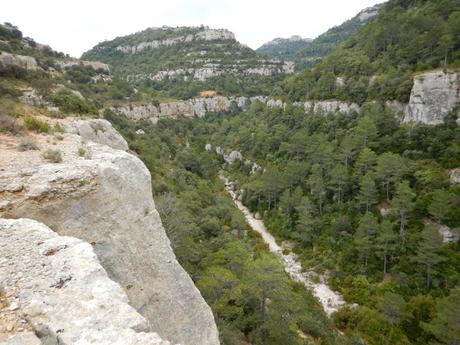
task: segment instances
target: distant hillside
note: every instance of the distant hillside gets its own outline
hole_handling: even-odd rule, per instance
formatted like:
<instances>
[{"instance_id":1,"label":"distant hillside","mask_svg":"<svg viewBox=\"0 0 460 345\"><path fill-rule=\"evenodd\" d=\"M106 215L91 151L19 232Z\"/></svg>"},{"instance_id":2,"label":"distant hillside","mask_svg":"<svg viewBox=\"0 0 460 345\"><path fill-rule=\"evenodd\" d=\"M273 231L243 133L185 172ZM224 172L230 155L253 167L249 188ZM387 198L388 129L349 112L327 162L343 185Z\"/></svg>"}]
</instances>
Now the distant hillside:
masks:
<instances>
[{"instance_id":1,"label":"distant hillside","mask_svg":"<svg viewBox=\"0 0 460 345\"><path fill-rule=\"evenodd\" d=\"M358 28L356 32L319 63L312 68L288 79L283 83L284 95L292 100L311 99L329 99L333 98L361 103L367 100L397 100L403 102L408 101L412 84L413 73L443 67L458 67L460 63L460 6L458 0L431 1L415 0L392 0L382 6L374 19L366 25ZM332 48L333 44L325 44L316 52L317 56ZM336 43L345 37L337 31ZM329 34L332 43L334 35ZM308 54L312 53L312 44ZM322 36L326 43L326 36Z\"/></svg>"},{"instance_id":2,"label":"distant hillside","mask_svg":"<svg viewBox=\"0 0 460 345\"><path fill-rule=\"evenodd\" d=\"M82 59L94 59L102 61L110 65L114 74L135 84L146 85L156 90L165 90L171 96L185 98L189 98L196 95L198 91L205 89L214 89L223 94L262 94L270 92L270 85L284 76L293 72L293 65L273 59L268 59L246 46L236 41L235 36L230 31L223 29L212 29L202 26L200 27L172 27L150 28L141 32L100 43L92 49L82 55Z\"/></svg>"},{"instance_id":3,"label":"distant hillside","mask_svg":"<svg viewBox=\"0 0 460 345\"><path fill-rule=\"evenodd\" d=\"M303 38L297 35L295 35L288 38L276 38L273 40L264 44L255 51L260 53L269 55L275 58L280 59L293 60L297 53L302 50L306 48L313 40L309 38Z\"/></svg>"},{"instance_id":4,"label":"distant hillside","mask_svg":"<svg viewBox=\"0 0 460 345\"><path fill-rule=\"evenodd\" d=\"M276 39L265 44L256 50L259 52L267 54L276 58L289 60L294 62L296 70L300 70L313 65L329 54L332 51L341 43L353 35L364 25L377 15L381 5L378 5L364 9L354 17L338 26L332 28L327 31L313 40L309 39L302 39L298 36L294 36L288 39Z\"/></svg>"}]
</instances>

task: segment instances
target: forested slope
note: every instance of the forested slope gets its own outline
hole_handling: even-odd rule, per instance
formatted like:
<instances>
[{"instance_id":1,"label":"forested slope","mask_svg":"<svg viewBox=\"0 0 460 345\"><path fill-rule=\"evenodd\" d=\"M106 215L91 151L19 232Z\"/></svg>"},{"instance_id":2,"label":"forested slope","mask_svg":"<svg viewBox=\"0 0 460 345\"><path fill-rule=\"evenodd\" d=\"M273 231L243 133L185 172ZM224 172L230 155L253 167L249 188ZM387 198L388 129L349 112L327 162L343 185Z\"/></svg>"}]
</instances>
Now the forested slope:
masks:
<instances>
[{"instance_id":1,"label":"forested slope","mask_svg":"<svg viewBox=\"0 0 460 345\"><path fill-rule=\"evenodd\" d=\"M382 6L377 17L344 42L321 62L316 66L286 80L283 84L280 94L292 100L311 99L324 99L335 98L362 103L366 100L374 99L381 100L398 100L406 103L409 97L413 73L436 68L450 68L460 66L460 3L455 0L425 1L421 0L400 0L389 2Z\"/></svg>"}]
</instances>

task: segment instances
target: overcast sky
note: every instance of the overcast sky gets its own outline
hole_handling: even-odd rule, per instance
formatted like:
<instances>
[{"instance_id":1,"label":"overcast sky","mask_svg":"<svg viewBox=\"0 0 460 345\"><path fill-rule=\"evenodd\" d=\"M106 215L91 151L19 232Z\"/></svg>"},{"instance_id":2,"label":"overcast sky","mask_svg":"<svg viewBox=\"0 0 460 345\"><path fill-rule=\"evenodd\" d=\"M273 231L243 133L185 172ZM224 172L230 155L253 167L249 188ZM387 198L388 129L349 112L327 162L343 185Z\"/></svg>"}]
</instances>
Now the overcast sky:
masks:
<instances>
[{"instance_id":1,"label":"overcast sky","mask_svg":"<svg viewBox=\"0 0 460 345\"><path fill-rule=\"evenodd\" d=\"M148 27L169 26L192 26L204 24L214 28L227 28L235 33L237 40L255 49L264 43L276 37L288 37L295 35L312 38L352 17L362 9L381 2L382 0L211 0L75 0L4 0L1 5L0 22L10 22L19 27L25 35L33 38L38 42L48 44L54 49L78 57L84 52L99 42L142 30Z\"/></svg>"}]
</instances>

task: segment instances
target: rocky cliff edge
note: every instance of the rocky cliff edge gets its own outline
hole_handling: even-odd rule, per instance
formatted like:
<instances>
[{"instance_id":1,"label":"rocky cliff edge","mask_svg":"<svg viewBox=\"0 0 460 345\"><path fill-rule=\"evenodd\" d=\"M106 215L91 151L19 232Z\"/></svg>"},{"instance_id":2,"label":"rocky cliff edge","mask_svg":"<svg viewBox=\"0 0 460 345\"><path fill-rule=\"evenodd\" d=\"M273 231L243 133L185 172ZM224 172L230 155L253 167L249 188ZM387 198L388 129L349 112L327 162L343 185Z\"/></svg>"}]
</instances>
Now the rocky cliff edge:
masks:
<instances>
[{"instance_id":1,"label":"rocky cliff edge","mask_svg":"<svg viewBox=\"0 0 460 345\"><path fill-rule=\"evenodd\" d=\"M99 261L110 279L119 284L128 297L130 305L147 320L145 331L156 332L162 339L185 345L218 345L218 334L212 313L189 277L175 259L151 195L151 176L145 165L136 157L122 150L128 147L123 139L105 120L76 121L65 120L61 123L67 133L60 135L33 135L38 150L18 151L20 138L2 135L0 142L0 218L8 219L29 218L44 224L61 236L72 236L90 244ZM55 163L46 161L41 154L48 149L60 150L63 161ZM44 285L35 287L51 297L57 290L48 291L47 280L43 278ZM11 250L9 240L0 245L0 257L7 257L6 250ZM81 323L73 322L62 328L67 333L72 333L72 327L80 327ZM90 291L81 286L80 291L93 298ZM124 300L119 289L113 299ZM9 271L0 266L1 274L10 276ZM51 325L52 315L47 315L45 324ZM87 344L84 338L70 343ZM97 325L97 313L92 314ZM132 323L126 322L128 332ZM132 343L145 344L149 342L138 341ZM21 252L21 245L13 250ZM8 234L2 226L2 235ZM68 282L62 279L62 288ZM70 284L79 284L79 280L75 280ZM15 226L7 231L14 233ZM31 251L39 250L32 245ZM56 322L64 321L63 316ZM31 241L38 246L39 241ZM49 309L57 308L57 304Z\"/></svg>"}]
</instances>

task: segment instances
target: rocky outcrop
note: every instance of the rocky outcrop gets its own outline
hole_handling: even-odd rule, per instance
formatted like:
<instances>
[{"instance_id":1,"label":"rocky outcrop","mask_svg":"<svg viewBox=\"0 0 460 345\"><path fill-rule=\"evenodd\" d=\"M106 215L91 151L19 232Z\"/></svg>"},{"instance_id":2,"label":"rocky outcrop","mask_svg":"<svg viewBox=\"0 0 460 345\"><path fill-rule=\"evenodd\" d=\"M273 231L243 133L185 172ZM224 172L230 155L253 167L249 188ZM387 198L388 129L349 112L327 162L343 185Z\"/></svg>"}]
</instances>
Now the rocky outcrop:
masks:
<instances>
[{"instance_id":1,"label":"rocky outcrop","mask_svg":"<svg viewBox=\"0 0 460 345\"><path fill-rule=\"evenodd\" d=\"M27 56L7 53L8 52L1 52L0 55L0 67L7 67L12 66L22 68L28 70L37 70L38 66L37 62L35 58L31 56Z\"/></svg>"},{"instance_id":2,"label":"rocky outcrop","mask_svg":"<svg viewBox=\"0 0 460 345\"><path fill-rule=\"evenodd\" d=\"M0 343L5 344L95 344L104 345L121 344L125 345L132 344L169 345L169 341L163 341L156 333L143 332L149 329L147 320L128 304L128 297L121 287L110 279L98 260L91 245L76 238L60 236L43 224L29 219L0 219L0 280L4 295L3 306L0 310Z\"/></svg>"},{"instance_id":3,"label":"rocky outcrop","mask_svg":"<svg viewBox=\"0 0 460 345\"><path fill-rule=\"evenodd\" d=\"M77 120L65 125L65 130L67 132L79 135L83 140L97 143L109 146L115 149L126 151L128 150L128 145L126 141L112 126L107 120L101 119L92 119L90 120Z\"/></svg>"},{"instance_id":4,"label":"rocky outcrop","mask_svg":"<svg viewBox=\"0 0 460 345\"><path fill-rule=\"evenodd\" d=\"M126 54L136 54L148 49L153 49L165 46L171 46L183 43L188 43L197 40L211 41L220 40L228 40L235 41L235 37L233 33L225 29L212 29L208 27L204 27L196 33L161 39L141 42L135 45L121 45L116 47L116 50ZM165 26L161 28L157 28L157 30L174 31L174 28ZM181 30L188 29L186 28L181 28Z\"/></svg>"},{"instance_id":5,"label":"rocky outcrop","mask_svg":"<svg viewBox=\"0 0 460 345\"><path fill-rule=\"evenodd\" d=\"M211 62L207 63L200 67L196 68L182 68L170 70L163 70L153 73L145 74L145 73L129 75L125 78L129 81L151 80L158 81L162 81L166 79L178 79L186 81L191 79L199 81L205 81L208 79L217 77L225 74L243 76L255 75L268 77L279 74L290 74L294 73L294 64L288 61L284 62L281 62L277 60L263 60L259 61L257 67L251 67L244 61L239 61L235 64L220 64L219 61L213 60Z\"/></svg>"},{"instance_id":6,"label":"rocky outcrop","mask_svg":"<svg viewBox=\"0 0 460 345\"><path fill-rule=\"evenodd\" d=\"M155 104L151 103L143 104L136 104L114 107L112 110L134 121L145 120L150 120L155 123L162 118L197 117L202 117L209 113L220 112L227 112L237 109L243 111L247 109L252 102L260 101L270 107L285 107L285 102L263 96L247 97L235 97L215 96L213 97L201 97L183 101ZM335 100L327 101L308 101L304 103L295 103L294 106L303 107L306 113L322 111L326 113L339 111L344 113L359 112L361 107L354 103L348 103Z\"/></svg>"},{"instance_id":7,"label":"rocky outcrop","mask_svg":"<svg viewBox=\"0 0 460 345\"><path fill-rule=\"evenodd\" d=\"M460 168L455 168L457 169L452 169L449 171L450 183L453 184L460 184Z\"/></svg>"},{"instance_id":8,"label":"rocky outcrop","mask_svg":"<svg viewBox=\"0 0 460 345\"><path fill-rule=\"evenodd\" d=\"M110 67L106 64L99 61L90 61L75 59L72 59L68 60L60 60L56 61L56 65L61 69L64 70L70 68L74 66L81 65L92 68L93 70L108 74L110 73Z\"/></svg>"},{"instance_id":9,"label":"rocky outcrop","mask_svg":"<svg viewBox=\"0 0 460 345\"><path fill-rule=\"evenodd\" d=\"M370 7L367 8L361 11L357 16L358 18L361 22L365 22L370 21L368 20L377 16L380 8L382 7L382 4L377 4L377 5Z\"/></svg>"},{"instance_id":10,"label":"rocky outcrop","mask_svg":"<svg viewBox=\"0 0 460 345\"><path fill-rule=\"evenodd\" d=\"M436 70L420 74L414 77L414 82L408 106L405 112L404 122L419 122L427 124L434 125L442 123L445 116L453 110L460 102L460 72Z\"/></svg>"},{"instance_id":11,"label":"rocky outcrop","mask_svg":"<svg viewBox=\"0 0 460 345\"><path fill-rule=\"evenodd\" d=\"M38 151L19 152L5 140L0 140L0 218L30 218L45 224L60 235L76 237L91 244L101 263L111 279L120 284L128 296L130 304L149 322L149 330L158 333L161 338L185 345L206 344L213 345L218 344L218 334L211 310L206 304L190 278L178 263L172 251L151 195L151 179L149 171L139 159L129 153L90 141L95 140L124 148L124 143L110 135L105 135L110 129L91 123L64 124L64 128L77 128L79 134L66 133L60 141L53 143L49 136L36 136L37 144L41 150L58 148L62 153L62 163L46 163ZM86 130L96 132L88 136ZM80 151L85 153L81 158Z\"/></svg>"},{"instance_id":12,"label":"rocky outcrop","mask_svg":"<svg viewBox=\"0 0 460 345\"><path fill-rule=\"evenodd\" d=\"M323 101L308 101L304 103L305 111L322 112L328 113L339 112L346 113L357 112L361 111L359 105L355 103L349 103L336 100L327 100Z\"/></svg>"}]
</instances>

